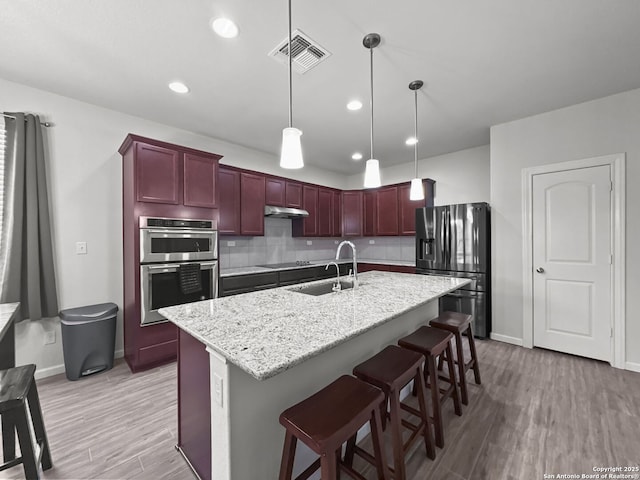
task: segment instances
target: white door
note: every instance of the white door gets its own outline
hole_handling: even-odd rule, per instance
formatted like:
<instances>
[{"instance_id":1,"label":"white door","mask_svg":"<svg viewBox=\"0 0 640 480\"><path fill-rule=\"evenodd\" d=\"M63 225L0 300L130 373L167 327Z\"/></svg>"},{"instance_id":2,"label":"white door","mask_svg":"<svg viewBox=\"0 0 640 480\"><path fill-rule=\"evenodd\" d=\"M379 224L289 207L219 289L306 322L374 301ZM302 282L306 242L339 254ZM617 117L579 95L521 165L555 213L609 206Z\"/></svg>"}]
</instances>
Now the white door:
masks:
<instances>
[{"instance_id":1,"label":"white door","mask_svg":"<svg viewBox=\"0 0 640 480\"><path fill-rule=\"evenodd\" d=\"M611 183L609 166L593 167L533 175L533 296L534 346L611 362Z\"/></svg>"}]
</instances>

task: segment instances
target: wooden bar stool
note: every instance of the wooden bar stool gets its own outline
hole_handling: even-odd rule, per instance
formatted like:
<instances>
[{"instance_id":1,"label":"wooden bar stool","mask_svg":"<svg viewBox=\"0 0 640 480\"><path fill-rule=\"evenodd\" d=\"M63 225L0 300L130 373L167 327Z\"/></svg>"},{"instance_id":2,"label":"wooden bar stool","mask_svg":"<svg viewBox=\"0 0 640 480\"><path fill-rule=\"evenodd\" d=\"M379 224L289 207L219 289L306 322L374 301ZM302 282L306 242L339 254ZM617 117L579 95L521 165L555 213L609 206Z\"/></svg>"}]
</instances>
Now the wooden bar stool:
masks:
<instances>
[{"instance_id":1,"label":"wooden bar stool","mask_svg":"<svg viewBox=\"0 0 640 480\"><path fill-rule=\"evenodd\" d=\"M435 430L435 442L438 447L444 447L444 438L442 414L442 406L449 396L453 399L455 413L460 416L462 412L456 384L451 343L454 335L449 332L429 327L424 325L413 333L400 339L398 343L401 347L416 351L424 355L426 360L425 378L429 377L428 386L431 392L434 415L433 419ZM441 357L447 362L449 377L439 374L437 369L436 360ZM448 388L440 388L438 380L443 380L449 383Z\"/></svg>"},{"instance_id":2,"label":"wooden bar stool","mask_svg":"<svg viewBox=\"0 0 640 480\"><path fill-rule=\"evenodd\" d=\"M416 440L423 438L428 458L435 459L435 449L431 429L431 423L427 409L423 367L424 357L419 353L393 345L387 347L377 354L354 368L353 375L381 389L385 393L383 428L385 424L387 401L390 405L389 426L390 424L394 458L393 461L394 467L392 471L395 480L406 480L406 471L404 459L407 453ZM419 407L419 411L400 401L400 391L413 380L416 382ZM373 459L370 454L359 447L355 446L355 436L347 444L345 462L351 464L355 452L369 462L373 463ZM417 425L401 418L401 409L406 411L419 418L421 422ZM403 443L402 426L412 431L407 443Z\"/></svg>"},{"instance_id":3,"label":"wooden bar stool","mask_svg":"<svg viewBox=\"0 0 640 480\"><path fill-rule=\"evenodd\" d=\"M380 406L385 399L382 391L360 380L345 374L329 385L306 399L284 411L280 416L280 422L286 430L279 480L291 480L297 440L301 440L320 457L295 479L298 480L307 479L320 467L322 480L336 480L339 476L339 471L343 470L354 479L365 479L349 465L342 462L340 455L342 445L355 435L361 427L370 421L378 480L389 479L382 441Z\"/></svg>"},{"instance_id":4,"label":"wooden bar stool","mask_svg":"<svg viewBox=\"0 0 640 480\"><path fill-rule=\"evenodd\" d=\"M438 317L430 321L430 326L451 332L454 336L456 340L456 358L455 362L458 367L458 372L462 403L468 406L468 392L466 380L466 373L471 367L473 370L476 384L481 384L481 381L472 327L472 316L464 313L445 311ZM466 333L471 353L469 362L465 362L462 344L462 336Z\"/></svg>"},{"instance_id":5,"label":"wooden bar stool","mask_svg":"<svg viewBox=\"0 0 640 480\"><path fill-rule=\"evenodd\" d=\"M49 470L52 466L48 442L44 426L36 385L34 378L36 366L31 364L0 371L0 413L2 425L2 434L4 458L4 464L0 465L0 471L13 467L22 463L27 480L39 480L38 465L41 464L43 470ZM29 422L29 411L31 416L33 430L35 434L35 440L39 447L39 453L36 457L31 437ZM19 440L21 456L16 459L15 452L15 439L16 431Z\"/></svg>"}]
</instances>

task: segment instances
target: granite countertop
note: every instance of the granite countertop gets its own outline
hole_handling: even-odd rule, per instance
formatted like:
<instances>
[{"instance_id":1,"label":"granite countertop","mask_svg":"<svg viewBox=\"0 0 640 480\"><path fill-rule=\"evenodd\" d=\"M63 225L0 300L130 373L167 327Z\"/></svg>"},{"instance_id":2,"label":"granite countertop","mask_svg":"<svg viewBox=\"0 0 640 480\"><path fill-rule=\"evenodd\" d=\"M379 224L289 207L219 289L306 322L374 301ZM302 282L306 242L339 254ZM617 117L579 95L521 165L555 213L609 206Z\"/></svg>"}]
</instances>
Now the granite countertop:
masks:
<instances>
[{"instance_id":1,"label":"granite countertop","mask_svg":"<svg viewBox=\"0 0 640 480\"><path fill-rule=\"evenodd\" d=\"M307 265L298 265L279 268L269 268L261 266L251 266L220 269L220 277L244 275L259 273L273 272L278 271L294 269L301 269L321 266L325 266L330 262L337 261L333 259L327 260L315 260ZM410 266L415 266L415 261L390 260L370 259L362 259L358 258L358 263L379 264L387 265ZM352 259L341 259L336 262L339 263L352 263Z\"/></svg>"},{"instance_id":2,"label":"granite countertop","mask_svg":"<svg viewBox=\"0 0 640 480\"><path fill-rule=\"evenodd\" d=\"M14 320L14 317L18 310L20 303L16 302L17 303L8 303L0 304L0 339L2 338Z\"/></svg>"},{"instance_id":3,"label":"granite countertop","mask_svg":"<svg viewBox=\"0 0 640 480\"><path fill-rule=\"evenodd\" d=\"M359 275L360 287L317 297L296 292L305 286L333 282L329 279L163 308L158 311L183 330L258 380L267 379L333 347L389 321L403 313L437 298L470 282L466 279L447 277L372 271Z\"/></svg>"}]
</instances>

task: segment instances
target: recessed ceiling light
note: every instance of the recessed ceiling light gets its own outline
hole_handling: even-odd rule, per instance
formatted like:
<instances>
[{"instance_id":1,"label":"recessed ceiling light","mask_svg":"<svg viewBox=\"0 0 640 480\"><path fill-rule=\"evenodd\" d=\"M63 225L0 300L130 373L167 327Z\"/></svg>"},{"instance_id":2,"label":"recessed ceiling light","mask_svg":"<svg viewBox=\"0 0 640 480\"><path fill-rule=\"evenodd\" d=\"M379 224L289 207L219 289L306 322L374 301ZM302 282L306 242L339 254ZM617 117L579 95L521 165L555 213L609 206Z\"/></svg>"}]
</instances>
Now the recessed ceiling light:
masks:
<instances>
[{"instance_id":1,"label":"recessed ceiling light","mask_svg":"<svg viewBox=\"0 0 640 480\"><path fill-rule=\"evenodd\" d=\"M179 82L175 81L177 82L172 82L168 85L171 90L177 93L184 94L189 92L189 87L183 83Z\"/></svg>"},{"instance_id":2,"label":"recessed ceiling light","mask_svg":"<svg viewBox=\"0 0 640 480\"><path fill-rule=\"evenodd\" d=\"M352 159L358 161L362 159L363 157L363 155L361 153L357 152L352 155Z\"/></svg>"},{"instance_id":3,"label":"recessed ceiling light","mask_svg":"<svg viewBox=\"0 0 640 480\"><path fill-rule=\"evenodd\" d=\"M230 38L235 38L238 34L239 31L237 25L231 20L227 18L221 17L215 19L211 22L211 26L215 33L221 37L229 39Z\"/></svg>"},{"instance_id":4,"label":"recessed ceiling light","mask_svg":"<svg viewBox=\"0 0 640 480\"><path fill-rule=\"evenodd\" d=\"M363 105L362 104L360 101L356 100L351 100L347 105L347 109L352 111L356 111L361 109Z\"/></svg>"},{"instance_id":5,"label":"recessed ceiling light","mask_svg":"<svg viewBox=\"0 0 640 480\"><path fill-rule=\"evenodd\" d=\"M411 146L412 146L419 142L418 141L415 137L409 137L405 142L406 145Z\"/></svg>"}]
</instances>

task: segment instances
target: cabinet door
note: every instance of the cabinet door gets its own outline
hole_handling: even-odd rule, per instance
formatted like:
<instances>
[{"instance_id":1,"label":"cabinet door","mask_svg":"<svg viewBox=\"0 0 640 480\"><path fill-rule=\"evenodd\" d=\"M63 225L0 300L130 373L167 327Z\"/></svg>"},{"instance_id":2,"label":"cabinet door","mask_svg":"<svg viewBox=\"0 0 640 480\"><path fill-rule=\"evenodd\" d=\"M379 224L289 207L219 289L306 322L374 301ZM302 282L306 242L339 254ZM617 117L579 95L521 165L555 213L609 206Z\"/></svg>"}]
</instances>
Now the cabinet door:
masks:
<instances>
[{"instance_id":1,"label":"cabinet door","mask_svg":"<svg viewBox=\"0 0 640 480\"><path fill-rule=\"evenodd\" d=\"M337 191L332 191L332 236L337 237L342 236L342 205L341 192Z\"/></svg>"},{"instance_id":2,"label":"cabinet door","mask_svg":"<svg viewBox=\"0 0 640 480\"><path fill-rule=\"evenodd\" d=\"M376 204L375 208L376 212L376 223L375 225L376 235L385 236L397 236L399 231L398 224L398 190L397 186L389 186L378 189L376 193Z\"/></svg>"},{"instance_id":3,"label":"cabinet door","mask_svg":"<svg viewBox=\"0 0 640 480\"><path fill-rule=\"evenodd\" d=\"M363 192L363 236L376 236L376 190L368 190Z\"/></svg>"},{"instance_id":4,"label":"cabinet door","mask_svg":"<svg viewBox=\"0 0 640 480\"><path fill-rule=\"evenodd\" d=\"M426 207L426 195L424 200L411 201L409 197L410 193L410 183L398 185L399 224L399 235L415 235L415 212L416 208ZM423 182L423 187L426 193L426 182Z\"/></svg>"},{"instance_id":5,"label":"cabinet door","mask_svg":"<svg viewBox=\"0 0 640 480\"><path fill-rule=\"evenodd\" d=\"M285 181L286 180L272 177L265 177L265 199L266 205L278 206L285 207Z\"/></svg>"},{"instance_id":6,"label":"cabinet door","mask_svg":"<svg viewBox=\"0 0 640 480\"><path fill-rule=\"evenodd\" d=\"M183 174L184 205L189 206L212 208L216 208L216 188L218 161L214 159L205 157L198 156L188 153L184 153Z\"/></svg>"},{"instance_id":7,"label":"cabinet door","mask_svg":"<svg viewBox=\"0 0 640 480\"><path fill-rule=\"evenodd\" d=\"M136 198L138 202L147 202L171 204L178 204L180 197L180 188L179 167L180 155L177 151L152 145L137 143L135 152Z\"/></svg>"},{"instance_id":8,"label":"cabinet door","mask_svg":"<svg viewBox=\"0 0 640 480\"><path fill-rule=\"evenodd\" d=\"M240 175L238 171L221 168L219 170L218 184L219 196L218 202L219 206L219 216L218 229L220 234L233 235L240 235L240 218L241 214L240 205Z\"/></svg>"},{"instance_id":9,"label":"cabinet door","mask_svg":"<svg viewBox=\"0 0 640 480\"><path fill-rule=\"evenodd\" d=\"M264 235L264 217L265 195L265 177L261 175L257 175L243 172L240 177L240 235L260 236Z\"/></svg>"},{"instance_id":10,"label":"cabinet door","mask_svg":"<svg viewBox=\"0 0 640 480\"><path fill-rule=\"evenodd\" d=\"M303 219L303 236L318 236L318 188L310 185L303 185L302 190L302 198L303 196L302 208L309 212L309 216Z\"/></svg>"},{"instance_id":11,"label":"cabinet door","mask_svg":"<svg viewBox=\"0 0 640 480\"><path fill-rule=\"evenodd\" d=\"M342 194L342 236L362 236L362 220L363 198L363 193L360 191L344 191Z\"/></svg>"},{"instance_id":12,"label":"cabinet door","mask_svg":"<svg viewBox=\"0 0 640 480\"><path fill-rule=\"evenodd\" d=\"M286 181L285 192L285 206L293 208L302 208L303 203L302 198L302 184L296 182Z\"/></svg>"},{"instance_id":13,"label":"cabinet door","mask_svg":"<svg viewBox=\"0 0 640 480\"><path fill-rule=\"evenodd\" d=\"M325 188L318 188L318 236L331 236L333 231L332 204L333 191Z\"/></svg>"}]
</instances>

